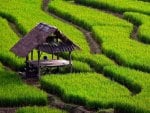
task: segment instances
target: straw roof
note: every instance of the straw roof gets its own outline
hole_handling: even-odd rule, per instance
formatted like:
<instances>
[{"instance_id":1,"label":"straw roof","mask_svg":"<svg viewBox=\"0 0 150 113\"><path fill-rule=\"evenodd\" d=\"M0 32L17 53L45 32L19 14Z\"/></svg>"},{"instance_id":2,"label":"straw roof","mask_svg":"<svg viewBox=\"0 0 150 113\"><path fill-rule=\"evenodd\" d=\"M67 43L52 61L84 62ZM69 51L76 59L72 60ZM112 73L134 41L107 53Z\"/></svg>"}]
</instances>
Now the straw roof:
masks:
<instances>
[{"instance_id":1,"label":"straw roof","mask_svg":"<svg viewBox=\"0 0 150 113\"><path fill-rule=\"evenodd\" d=\"M19 41L10 49L12 52L18 56L22 57L26 57L33 49L37 49L44 52L51 53L56 53L60 52L73 51L75 49L81 49L76 45L63 34L59 31L56 27L48 25L43 23L40 23L36 26L27 34ZM49 38L58 38L61 42L59 44L53 43L48 43L47 40Z\"/></svg>"}]
</instances>

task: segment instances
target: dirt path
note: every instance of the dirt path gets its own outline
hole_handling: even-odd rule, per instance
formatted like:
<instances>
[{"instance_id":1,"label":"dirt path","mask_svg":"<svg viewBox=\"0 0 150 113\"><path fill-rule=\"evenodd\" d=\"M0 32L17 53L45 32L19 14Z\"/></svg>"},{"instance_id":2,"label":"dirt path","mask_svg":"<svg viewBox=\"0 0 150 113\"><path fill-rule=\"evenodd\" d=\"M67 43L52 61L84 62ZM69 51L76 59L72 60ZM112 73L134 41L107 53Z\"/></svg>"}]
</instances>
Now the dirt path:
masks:
<instances>
[{"instance_id":1,"label":"dirt path","mask_svg":"<svg viewBox=\"0 0 150 113\"><path fill-rule=\"evenodd\" d=\"M6 108L0 108L0 113L15 113L17 109L18 108L8 108L4 107Z\"/></svg>"},{"instance_id":2,"label":"dirt path","mask_svg":"<svg viewBox=\"0 0 150 113\"><path fill-rule=\"evenodd\" d=\"M135 25L134 24L133 30L131 34L131 38L137 40L138 40L138 29L139 27Z\"/></svg>"}]
</instances>

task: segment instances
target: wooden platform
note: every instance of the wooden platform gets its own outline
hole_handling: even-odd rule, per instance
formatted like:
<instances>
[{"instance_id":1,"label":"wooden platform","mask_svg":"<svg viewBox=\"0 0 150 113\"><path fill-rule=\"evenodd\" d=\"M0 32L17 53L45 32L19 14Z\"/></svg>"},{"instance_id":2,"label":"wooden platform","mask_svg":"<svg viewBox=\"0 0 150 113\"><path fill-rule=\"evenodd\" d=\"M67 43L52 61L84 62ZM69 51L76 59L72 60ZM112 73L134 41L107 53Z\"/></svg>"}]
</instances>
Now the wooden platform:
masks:
<instances>
[{"instance_id":1,"label":"wooden platform","mask_svg":"<svg viewBox=\"0 0 150 113\"><path fill-rule=\"evenodd\" d=\"M65 60L40 60L39 65L40 63L40 67L58 67L70 65L69 61ZM28 62L29 64L35 66L33 67L38 67L38 61L37 60L35 61L30 61Z\"/></svg>"}]
</instances>

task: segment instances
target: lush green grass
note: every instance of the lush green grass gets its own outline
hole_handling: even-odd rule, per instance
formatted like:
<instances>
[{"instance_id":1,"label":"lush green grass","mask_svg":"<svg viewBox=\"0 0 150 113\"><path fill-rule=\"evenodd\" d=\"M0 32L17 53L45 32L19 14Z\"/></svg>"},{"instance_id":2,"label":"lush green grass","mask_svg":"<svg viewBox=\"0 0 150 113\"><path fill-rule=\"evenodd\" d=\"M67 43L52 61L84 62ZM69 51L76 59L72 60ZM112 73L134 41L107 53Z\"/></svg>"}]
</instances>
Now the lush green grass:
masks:
<instances>
[{"instance_id":1,"label":"lush green grass","mask_svg":"<svg viewBox=\"0 0 150 113\"><path fill-rule=\"evenodd\" d=\"M39 107L33 106L35 107L26 107L20 108L15 112L18 113L67 113L67 112L54 108L43 107Z\"/></svg>"},{"instance_id":2,"label":"lush green grass","mask_svg":"<svg viewBox=\"0 0 150 113\"><path fill-rule=\"evenodd\" d=\"M107 25L124 26L131 26L127 21L120 19L110 14L104 13L104 12L89 8L85 7L86 6L81 6L73 4L70 3L65 1L59 0L52 0L54 1L50 2L49 7L49 11L54 13L66 19L67 20L72 22L78 25L84 27L82 28L88 29L88 30L92 28L92 26L103 25Z\"/></svg>"},{"instance_id":3,"label":"lush green grass","mask_svg":"<svg viewBox=\"0 0 150 113\"><path fill-rule=\"evenodd\" d=\"M149 88L138 81L131 82L134 80L131 78L123 79L119 77L118 82L123 83L130 89L134 92L139 93L133 97L127 88L117 83L106 78L102 75L94 73L84 73L76 74L67 74L65 75L61 74L57 76L55 75L42 77L41 81L42 87L52 93L56 93L62 97L66 101L82 104L92 108L100 108L98 107L107 108L112 107L130 113L149 113L149 104L144 104L148 101L149 103ZM130 39L130 34L132 30L132 25L126 21L100 11L82 6L75 5L59 0L53 0L49 6L51 11L56 13L56 14L85 28L92 31L93 29L93 33L97 39L102 45L103 53L114 59L119 63L123 65L142 70L146 71L150 70L150 66L149 56L150 50L149 46L137 42ZM83 34L78 30L72 26L62 22L45 13L41 9L41 0L12 0L7 2L3 0L0 0L0 8L0 15L6 18L10 21L15 23L19 27L20 31L24 34L31 30L36 24L42 21L51 25L55 25L66 35L74 42L81 47L82 51L77 51L73 53L73 59L78 60L74 62L74 72L82 72L93 71L89 66L93 67L97 71L101 71L105 70L105 73L108 73L109 67L105 68L105 66L109 66L113 69L114 62L110 61L106 56L100 55L94 55L90 54L90 50ZM15 80L12 78L18 76L13 73L11 78L7 77L9 74L5 71L6 70L2 71L3 75L7 75L6 78L9 78L4 82L0 82L6 84L2 85L2 90L11 93L0 93L1 96L6 96L5 105L28 105L30 101L31 104L38 103L38 105L42 103L46 102L46 96L40 95L36 92L31 94L31 89L33 92L33 88L30 89L27 85L22 84L20 79ZM7 63L11 62L9 65L17 66L17 63L22 64L23 60L19 61L17 57L14 57L16 64L12 61L12 54L8 51L15 42L11 41L11 43L5 43L7 46L5 50L0 41L0 47L7 53L3 58ZM11 36L16 37L12 40L17 41L17 37L10 29L7 22L1 19L4 24L6 30L1 30L4 31L0 33L0 37L4 37L2 38L3 42L9 42ZM148 84L149 80L146 83L144 77L149 75L142 73L143 77L142 76L143 83ZM111 74L106 76L110 76L117 81L112 71L110 71ZM8 86L16 90L11 90L7 87L9 83L14 83ZM130 74L135 74L138 74L131 71ZM36 97L40 96L38 102ZM123 72L127 72L125 67ZM40 98L45 97L45 101ZM9 101L7 100L8 98L13 100ZM5 37L5 36L8 32L9 35ZM5 60L6 58L11 60ZM67 58L65 55L63 57ZM142 90L141 94L139 92Z\"/></svg>"},{"instance_id":4,"label":"lush green grass","mask_svg":"<svg viewBox=\"0 0 150 113\"><path fill-rule=\"evenodd\" d=\"M17 106L34 105L45 105L47 102L47 94L44 92L34 87L29 86L23 83L19 76L15 73L6 69L0 64L0 105L1 107L12 106Z\"/></svg>"},{"instance_id":5,"label":"lush green grass","mask_svg":"<svg viewBox=\"0 0 150 113\"><path fill-rule=\"evenodd\" d=\"M150 34L149 29L150 31L150 25L144 24L140 26L138 32L138 37L142 42L150 44Z\"/></svg>"},{"instance_id":6,"label":"lush green grass","mask_svg":"<svg viewBox=\"0 0 150 113\"><path fill-rule=\"evenodd\" d=\"M149 113L150 109L149 110L150 106L149 104L150 100L149 95L149 74L133 70L126 68L115 66L106 66L104 70L105 74L110 77L114 80L132 88L131 90L133 91L137 91L138 94L134 96L131 96L131 93L124 87L118 84L117 83L106 78L102 75L94 73L85 73L61 75L48 75L41 78L41 82L42 88L51 93L57 94L57 95L61 96L61 98L68 102L71 102L80 104L85 105L92 108L114 108L121 111L121 112L132 113Z\"/></svg>"},{"instance_id":7,"label":"lush green grass","mask_svg":"<svg viewBox=\"0 0 150 113\"><path fill-rule=\"evenodd\" d=\"M150 112L150 96L149 98L150 92L149 93L150 89L150 83L149 85L150 79L150 74L141 72L139 71L132 70L128 68L121 67L115 66L109 66L105 67L104 71L105 75L106 75L117 81L118 81L123 84L126 85L131 88L137 92L141 91L140 93L132 97L133 101L132 100L130 104L132 104L140 107L143 108L143 113L147 113Z\"/></svg>"},{"instance_id":8,"label":"lush green grass","mask_svg":"<svg viewBox=\"0 0 150 113\"><path fill-rule=\"evenodd\" d=\"M75 0L75 2L86 5L91 6L96 8L100 8L100 9L102 8L113 11L117 12L122 13L127 11L138 12L144 13L150 15L150 3L141 1L133 0Z\"/></svg>"},{"instance_id":9,"label":"lush green grass","mask_svg":"<svg viewBox=\"0 0 150 113\"><path fill-rule=\"evenodd\" d=\"M133 26L129 23L123 20L113 16L94 9L91 9L83 6L79 6L75 4L72 4L68 2L60 0L53 0L49 5L49 10L66 19L66 20L74 22L74 23L86 28L86 29L93 28L93 33L97 39L102 45L103 53L110 57L114 58L118 63L127 66L137 69L150 72L150 68L149 63L150 65L149 58L149 46L146 45L130 39L130 35L133 29ZM60 5L64 4L63 5L63 6ZM77 12L81 11L80 12L80 13ZM85 25L86 22L86 27ZM142 55L145 54L147 55Z\"/></svg>"},{"instance_id":10,"label":"lush green grass","mask_svg":"<svg viewBox=\"0 0 150 113\"><path fill-rule=\"evenodd\" d=\"M62 97L65 101L70 102L76 103L88 106L88 107L97 108L107 108L112 107L127 113L149 113L150 111L150 106L149 101L150 103L149 93L150 87L148 83L150 82L149 75L149 74L123 67L115 66L106 66L104 69L104 74L109 77L113 80L117 81L122 84L129 88L129 89L137 95L131 96L130 92L124 87L118 84L117 83L106 78L102 75L94 73L83 73L65 74L67 75L60 74L56 76L57 75L48 75L41 78L41 82L42 88L51 93L57 94L58 95Z\"/></svg>"},{"instance_id":11,"label":"lush green grass","mask_svg":"<svg viewBox=\"0 0 150 113\"><path fill-rule=\"evenodd\" d=\"M91 67L95 70L99 72L103 72L102 71L105 66L111 65L115 65L115 63L111 60L106 57L106 56L99 54L84 54L80 53L75 55L74 54L73 59L78 60L82 62L88 63L90 66Z\"/></svg>"},{"instance_id":12,"label":"lush green grass","mask_svg":"<svg viewBox=\"0 0 150 113\"><path fill-rule=\"evenodd\" d=\"M86 106L94 108L98 108L102 107L107 108L112 107L116 108L116 107L119 103L120 102L124 100L124 97L130 97L130 92L124 87L120 85L115 82L108 79L103 76L104 75L93 73L73 73L71 74L64 74L66 75L61 74L56 76L57 75L51 75L43 76L41 79L41 84L42 88L51 93L57 94L58 95L62 97L65 101L70 102L86 105Z\"/></svg>"},{"instance_id":13,"label":"lush green grass","mask_svg":"<svg viewBox=\"0 0 150 113\"><path fill-rule=\"evenodd\" d=\"M135 24L139 26L140 26L138 30L138 36L139 40L140 40L145 43L150 43L150 31L149 33L150 25L150 16L139 13L131 12L128 12L124 13L124 18L125 18L131 21Z\"/></svg>"},{"instance_id":14,"label":"lush green grass","mask_svg":"<svg viewBox=\"0 0 150 113\"><path fill-rule=\"evenodd\" d=\"M150 52L150 46L148 45L143 44L129 38L132 30L127 28L122 27L102 26L96 26L94 27L93 28L93 32L95 36L100 43L102 43L103 52L108 56L114 59L120 64L123 65L131 67L136 69L140 69L141 70L150 72L150 64L149 60Z\"/></svg>"},{"instance_id":15,"label":"lush green grass","mask_svg":"<svg viewBox=\"0 0 150 113\"><path fill-rule=\"evenodd\" d=\"M87 63L79 62L81 61L75 61L74 59L73 63L72 67L73 66L72 68L74 69L71 71L76 72L92 72L93 71Z\"/></svg>"},{"instance_id":16,"label":"lush green grass","mask_svg":"<svg viewBox=\"0 0 150 113\"><path fill-rule=\"evenodd\" d=\"M16 58L16 56L12 53L10 52L10 48L17 42L19 38L17 36L10 28L6 20L5 20L1 18L0 19L0 27L1 25L0 29L1 33L0 31L0 40L1 38L0 45L0 61L12 67L13 68L17 69L18 68L24 63L24 60L20 58Z\"/></svg>"},{"instance_id":17,"label":"lush green grass","mask_svg":"<svg viewBox=\"0 0 150 113\"><path fill-rule=\"evenodd\" d=\"M125 12L125 17L129 20L133 20L131 21L135 23L136 24L144 24L145 22L145 25L140 27L139 30L138 34L138 38L143 42L148 43L150 43L150 34L148 30L146 29L149 29L150 23L148 27L147 25L149 23L150 19L150 18L148 15L149 15L150 15L150 3L142 2L143 1L129 0L118 0L120 1L116 0L75 0L75 2L85 5L91 6L97 8L105 8L111 10L111 11L120 12L122 13ZM141 13L149 14L147 15L141 14L140 13ZM132 12L127 12L126 11L134 11ZM136 12L141 12L139 13L135 13Z\"/></svg>"}]
</instances>

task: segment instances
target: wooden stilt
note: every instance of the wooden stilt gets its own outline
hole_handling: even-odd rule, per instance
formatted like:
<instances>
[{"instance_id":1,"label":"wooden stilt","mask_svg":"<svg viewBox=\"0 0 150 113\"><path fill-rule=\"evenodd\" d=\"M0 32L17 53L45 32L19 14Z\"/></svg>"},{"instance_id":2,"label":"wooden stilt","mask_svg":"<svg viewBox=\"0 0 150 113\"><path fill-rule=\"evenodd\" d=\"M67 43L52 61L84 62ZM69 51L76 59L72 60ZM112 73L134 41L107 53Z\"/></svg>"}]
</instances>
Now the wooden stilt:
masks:
<instances>
[{"instance_id":1,"label":"wooden stilt","mask_svg":"<svg viewBox=\"0 0 150 113\"><path fill-rule=\"evenodd\" d=\"M57 60L59 60L59 54L57 52ZM57 72L59 72L59 65L57 68Z\"/></svg>"},{"instance_id":2,"label":"wooden stilt","mask_svg":"<svg viewBox=\"0 0 150 113\"><path fill-rule=\"evenodd\" d=\"M52 61L54 58L54 54L52 52Z\"/></svg>"},{"instance_id":3,"label":"wooden stilt","mask_svg":"<svg viewBox=\"0 0 150 113\"><path fill-rule=\"evenodd\" d=\"M25 75L27 78L29 70L29 65L28 60L29 62L29 58L30 57L26 56L26 62L25 60L26 66Z\"/></svg>"},{"instance_id":4,"label":"wooden stilt","mask_svg":"<svg viewBox=\"0 0 150 113\"><path fill-rule=\"evenodd\" d=\"M31 60L33 60L33 49L31 52Z\"/></svg>"},{"instance_id":5,"label":"wooden stilt","mask_svg":"<svg viewBox=\"0 0 150 113\"><path fill-rule=\"evenodd\" d=\"M40 73L41 70L40 67L40 51L38 49L38 78L40 78L41 71Z\"/></svg>"},{"instance_id":6,"label":"wooden stilt","mask_svg":"<svg viewBox=\"0 0 150 113\"><path fill-rule=\"evenodd\" d=\"M71 64L72 59L71 55L71 51L69 51L69 59L70 71L72 74L72 62Z\"/></svg>"}]
</instances>

